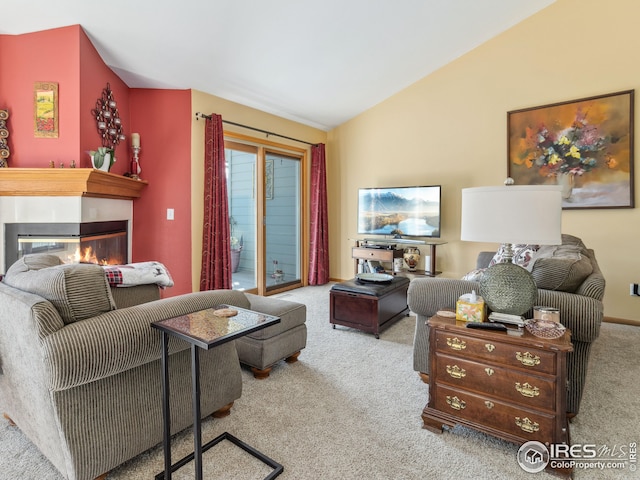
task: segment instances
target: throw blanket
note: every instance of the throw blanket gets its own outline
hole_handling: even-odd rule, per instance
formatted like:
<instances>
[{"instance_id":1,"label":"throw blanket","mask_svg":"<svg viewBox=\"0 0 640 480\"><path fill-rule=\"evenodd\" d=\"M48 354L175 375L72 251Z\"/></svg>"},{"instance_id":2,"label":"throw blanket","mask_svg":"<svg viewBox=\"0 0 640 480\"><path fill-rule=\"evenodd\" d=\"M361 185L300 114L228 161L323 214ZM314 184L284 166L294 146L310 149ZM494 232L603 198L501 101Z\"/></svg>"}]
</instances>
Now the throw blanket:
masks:
<instances>
[{"instance_id":1,"label":"throw blanket","mask_svg":"<svg viewBox=\"0 0 640 480\"><path fill-rule=\"evenodd\" d=\"M163 288L168 287L172 287L174 283L167 269L162 263L152 261L148 262L144 262L112 266L114 265L103 266L108 281L111 287L126 287L147 284L156 284Z\"/></svg>"}]
</instances>

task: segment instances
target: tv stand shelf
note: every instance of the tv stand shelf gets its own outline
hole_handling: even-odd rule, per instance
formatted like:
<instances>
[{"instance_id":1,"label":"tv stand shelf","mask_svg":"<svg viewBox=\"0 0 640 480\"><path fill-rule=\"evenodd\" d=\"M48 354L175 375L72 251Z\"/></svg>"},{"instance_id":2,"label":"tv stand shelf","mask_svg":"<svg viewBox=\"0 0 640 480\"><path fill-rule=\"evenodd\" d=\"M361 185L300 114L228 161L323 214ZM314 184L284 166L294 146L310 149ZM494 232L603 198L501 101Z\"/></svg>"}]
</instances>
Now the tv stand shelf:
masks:
<instances>
[{"instance_id":1,"label":"tv stand shelf","mask_svg":"<svg viewBox=\"0 0 640 480\"><path fill-rule=\"evenodd\" d=\"M445 244L447 242L439 242L417 241L405 242L407 246L429 245L430 255L430 265L425 265L428 269L411 272L404 270L400 272L393 271L393 262L395 258L403 258L404 250L396 248L393 244L403 244L402 239L388 239L378 240L367 239L363 240L356 240L356 246L352 247L352 257L354 260L354 273L357 274L358 270L358 260L372 260L382 262L389 262L392 264L391 271L394 274L405 274L435 276L442 272L436 271L436 246ZM368 242L383 243L388 244L388 248L372 248L366 246Z\"/></svg>"}]
</instances>

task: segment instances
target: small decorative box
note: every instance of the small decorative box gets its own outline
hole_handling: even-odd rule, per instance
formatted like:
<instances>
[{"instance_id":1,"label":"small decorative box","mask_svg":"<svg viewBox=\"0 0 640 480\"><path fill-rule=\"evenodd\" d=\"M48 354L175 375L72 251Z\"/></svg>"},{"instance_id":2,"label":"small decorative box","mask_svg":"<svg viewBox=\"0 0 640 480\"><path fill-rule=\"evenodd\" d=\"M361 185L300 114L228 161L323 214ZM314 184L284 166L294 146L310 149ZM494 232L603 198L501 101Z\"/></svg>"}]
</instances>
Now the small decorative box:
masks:
<instances>
[{"instance_id":1,"label":"small decorative box","mask_svg":"<svg viewBox=\"0 0 640 480\"><path fill-rule=\"evenodd\" d=\"M476 295L475 291L470 294L463 295L458 300L456 304L456 320L471 322L484 322L485 318L485 303L482 297Z\"/></svg>"}]
</instances>

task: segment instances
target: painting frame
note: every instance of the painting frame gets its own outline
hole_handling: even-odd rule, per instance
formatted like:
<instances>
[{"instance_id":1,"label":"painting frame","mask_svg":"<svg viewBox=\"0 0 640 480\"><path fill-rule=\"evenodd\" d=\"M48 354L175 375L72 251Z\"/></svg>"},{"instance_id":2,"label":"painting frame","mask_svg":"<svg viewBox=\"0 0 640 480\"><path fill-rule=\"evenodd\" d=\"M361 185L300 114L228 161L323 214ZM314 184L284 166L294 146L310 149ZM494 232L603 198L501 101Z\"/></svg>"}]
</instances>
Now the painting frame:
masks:
<instances>
[{"instance_id":1,"label":"painting frame","mask_svg":"<svg viewBox=\"0 0 640 480\"><path fill-rule=\"evenodd\" d=\"M58 121L59 117L58 108L58 82L34 82L34 138L58 138L59 133L58 128Z\"/></svg>"},{"instance_id":2,"label":"painting frame","mask_svg":"<svg viewBox=\"0 0 640 480\"><path fill-rule=\"evenodd\" d=\"M634 208L634 89L522 109L507 112L507 173L517 185L560 185L563 193L562 208L566 210L581 209Z\"/></svg>"}]
</instances>

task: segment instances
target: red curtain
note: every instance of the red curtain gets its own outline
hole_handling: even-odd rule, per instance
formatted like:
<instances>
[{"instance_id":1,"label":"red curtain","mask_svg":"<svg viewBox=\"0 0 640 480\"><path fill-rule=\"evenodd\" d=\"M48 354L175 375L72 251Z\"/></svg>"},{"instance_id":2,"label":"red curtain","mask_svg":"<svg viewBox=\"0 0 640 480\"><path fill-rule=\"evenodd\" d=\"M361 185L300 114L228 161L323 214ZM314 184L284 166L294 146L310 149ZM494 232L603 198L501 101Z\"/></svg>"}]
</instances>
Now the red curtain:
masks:
<instances>
[{"instance_id":1,"label":"red curtain","mask_svg":"<svg viewBox=\"0 0 640 480\"><path fill-rule=\"evenodd\" d=\"M221 115L212 114L210 119L206 119L205 134L204 194L204 212L202 265L200 281L200 290L231 289L231 272L230 235L224 144L224 137Z\"/></svg>"},{"instance_id":2,"label":"red curtain","mask_svg":"<svg viewBox=\"0 0 640 480\"><path fill-rule=\"evenodd\" d=\"M311 146L311 210L310 233L310 256L309 285L320 285L329 282L329 257L327 200L325 147L324 143Z\"/></svg>"}]
</instances>

